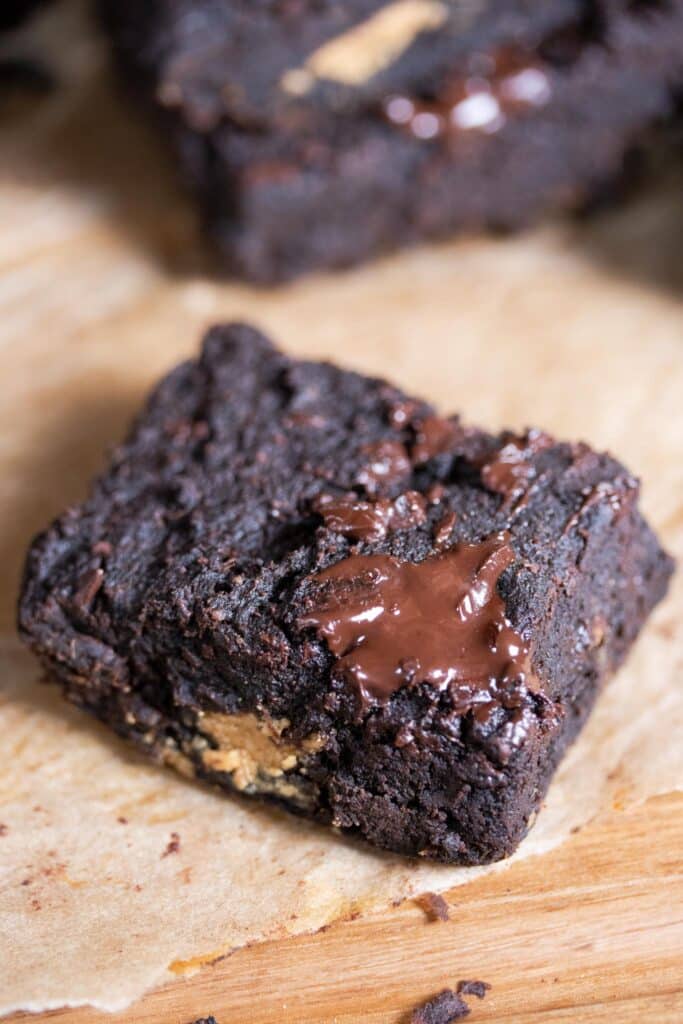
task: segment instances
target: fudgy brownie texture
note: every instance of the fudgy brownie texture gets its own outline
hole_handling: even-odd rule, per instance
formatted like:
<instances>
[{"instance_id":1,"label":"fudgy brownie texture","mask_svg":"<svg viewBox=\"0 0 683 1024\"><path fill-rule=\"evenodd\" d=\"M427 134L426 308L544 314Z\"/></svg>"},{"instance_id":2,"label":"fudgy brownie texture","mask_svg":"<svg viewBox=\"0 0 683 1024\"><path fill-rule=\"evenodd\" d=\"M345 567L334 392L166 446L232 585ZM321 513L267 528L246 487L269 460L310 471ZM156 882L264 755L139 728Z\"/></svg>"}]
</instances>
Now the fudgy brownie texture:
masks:
<instances>
[{"instance_id":1,"label":"fudgy brownie texture","mask_svg":"<svg viewBox=\"0 0 683 1024\"><path fill-rule=\"evenodd\" d=\"M584 722L602 684L621 663L652 607L665 592L673 566L637 510L638 484L618 462L581 444L560 443L537 431L493 436L465 426L387 384L325 364L290 360L250 327L234 325L210 330L198 360L184 363L163 380L84 504L67 510L29 549L19 615L20 632L69 697L160 760L225 788L260 796L394 851L454 862L479 863L506 856L522 838L565 748Z\"/></svg>"},{"instance_id":2,"label":"fudgy brownie texture","mask_svg":"<svg viewBox=\"0 0 683 1024\"><path fill-rule=\"evenodd\" d=\"M620 173L625 156L652 122L671 113L673 84L683 82L683 0L481 0L465 4L448 0L285 0L255 3L245 0L162 0L150 5L134 0L99 0L103 20L134 94L156 109L179 155L186 179L199 196L207 229L229 271L260 281L282 280L315 268L344 267L397 246L486 226L506 230L525 225L547 207L580 207Z\"/></svg>"}]
</instances>

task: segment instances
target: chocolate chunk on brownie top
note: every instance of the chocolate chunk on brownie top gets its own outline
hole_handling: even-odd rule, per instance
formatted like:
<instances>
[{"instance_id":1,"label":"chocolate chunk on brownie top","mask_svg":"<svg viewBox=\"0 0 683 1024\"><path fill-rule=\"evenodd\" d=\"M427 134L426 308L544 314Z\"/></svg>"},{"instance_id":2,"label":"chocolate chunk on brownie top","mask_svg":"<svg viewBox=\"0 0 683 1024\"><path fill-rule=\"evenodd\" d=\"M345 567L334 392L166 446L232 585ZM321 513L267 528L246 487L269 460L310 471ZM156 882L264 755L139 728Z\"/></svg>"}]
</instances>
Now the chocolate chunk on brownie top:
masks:
<instances>
[{"instance_id":1,"label":"chocolate chunk on brownie top","mask_svg":"<svg viewBox=\"0 0 683 1024\"><path fill-rule=\"evenodd\" d=\"M486 862L510 853L524 834L563 751L585 719L601 686L622 661L652 607L664 594L673 565L638 512L638 483L616 460L579 443L563 443L537 431L494 436L439 415L427 404L389 385L327 364L290 360L250 327L236 325L210 330L198 360L182 364L162 381L85 503L66 512L31 545L19 611L21 633L68 696L161 761L232 790L269 799L394 851L465 863Z\"/></svg>"},{"instance_id":2,"label":"chocolate chunk on brownie top","mask_svg":"<svg viewBox=\"0 0 683 1024\"><path fill-rule=\"evenodd\" d=\"M482 542L456 545L416 563L387 555L353 554L313 577L326 588L324 595L298 623L316 628L338 660L336 670L357 688L363 702L382 701L417 679L441 688L449 687L454 696L460 692L464 708L474 711L477 704L488 708L501 690L511 689L515 682L526 688L531 681L526 644L505 618L505 605L496 588L503 572L516 558L505 533L499 533Z\"/></svg>"},{"instance_id":3,"label":"chocolate chunk on brownie top","mask_svg":"<svg viewBox=\"0 0 683 1024\"><path fill-rule=\"evenodd\" d=\"M674 88L683 81L683 0L548 0L544 3L521 0L350 0L255 3L244 0L162 0L144 5L135 0L99 0L102 17L132 92L157 111L162 128L174 144L187 180L199 197L207 229L228 270L261 281L282 280L314 268L346 266L390 248L462 229L519 227L547 208L580 206L620 173L626 153L654 121L672 112Z\"/></svg>"}]
</instances>

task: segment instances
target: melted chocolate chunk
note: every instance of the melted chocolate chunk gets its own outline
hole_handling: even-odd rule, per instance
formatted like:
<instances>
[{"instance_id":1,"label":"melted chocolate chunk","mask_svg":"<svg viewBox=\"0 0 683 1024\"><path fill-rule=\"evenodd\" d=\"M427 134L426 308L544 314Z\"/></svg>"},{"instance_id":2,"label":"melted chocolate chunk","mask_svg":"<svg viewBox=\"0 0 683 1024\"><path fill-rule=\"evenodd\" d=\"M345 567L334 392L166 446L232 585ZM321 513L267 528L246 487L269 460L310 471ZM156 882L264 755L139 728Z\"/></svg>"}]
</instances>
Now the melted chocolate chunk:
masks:
<instances>
[{"instance_id":1,"label":"melted chocolate chunk","mask_svg":"<svg viewBox=\"0 0 683 1024\"><path fill-rule=\"evenodd\" d=\"M430 416L421 420L416 426L416 433L415 442L411 450L411 456L413 464L418 465L425 463L435 456L451 450L464 435L464 431L457 419L450 419L438 416Z\"/></svg>"},{"instance_id":2,"label":"melted chocolate chunk","mask_svg":"<svg viewBox=\"0 0 683 1024\"><path fill-rule=\"evenodd\" d=\"M323 517L325 528L360 541L371 540L379 540L386 536L393 506L389 499L380 499L373 502L354 497L334 497L323 494L315 504L315 510Z\"/></svg>"},{"instance_id":3,"label":"melted chocolate chunk","mask_svg":"<svg viewBox=\"0 0 683 1024\"><path fill-rule=\"evenodd\" d=\"M359 541L375 541L383 539L388 533L397 530L410 528L424 522L426 517L426 499L416 491L409 491L393 501L382 499L371 501L361 499L354 495L340 496L322 495L315 503L315 510L323 517L326 528Z\"/></svg>"},{"instance_id":4,"label":"melted chocolate chunk","mask_svg":"<svg viewBox=\"0 0 683 1024\"><path fill-rule=\"evenodd\" d=\"M555 443L553 438L541 431L531 430L524 436L510 438L496 454L481 466L482 481L487 489L502 495L508 503L512 503L525 492L536 475L536 468L533 462L534 456Z\"/></svg>"},{"instance_id":5,"label":"melted chocolate chunk","mask_svg":"<svg viewBox=\"0 0 683 1024\"><path fill-rule=\"evenodd\" d=\"M385 701L403 686L429 683L440 689L449 688L461 709L492 698L511 684L524 684L529 675L528 648L506 619L504 602L497 591L498 580L516 558L505 534L497 534L478 544L463 544L418 563L404 562L387 555L353 555L313 577L321 585L319 603L299 621L302 627L315 627L338 660L337 671L356 687L365 702Z\"/></svg>"},{"instance_id":6,"label":"melted chocolate chunk","mask_svg":"<svg viewBox=\"0 0 683 1024\"><path fill-rule=\"evenodd\" d=\"M365 488L368 494L375 495L408 477L411 471L411 463L404 445L400 441L386 440L367 448L368 462L357 475L357 483Z\"/></svg>"},{"instance_id":7,"label":"melted chocolate chunk","mask_svg":"<svg viewBox=\"0 0 683 1024\"><path fill-rule=\"evenodd\" d=\"M392 511L391 526L392 530L406 529L425 523L426 517L427 498L416 491L409 491L397 498L393 504Z\"/></svg>"},{"instance_id":8,"label":"melted chocolate chunk","mask_svg":"<svg viewBox=\"0 0 683 1024\"><path fill-rule=\"evenodd\" d=\"M451 538L453 529L457 520L456 512L448 511L438 523L435 529L434 536L434 546L441 549L447 546L448 542Z\"/></svg>"},{"instance_id":9,"label":"melted chocolate chunk","mask_svg":"<svg viewBox=\"0 0 683 1024\"><path fill-rule=\"evenodd\" d=\"M503 127L510 116L547 105L552 95L550 79L542 63L527 54L510 49L501 49L497 53L480 56L472 62L469 72L456 74L447 81L433 98L427 99L404 95L393 95L386 100L383 106L384 116L390 123L404 128L418 139L454 138L473 131L489 134L495 133Z\"/></svg>"}]
</instances>

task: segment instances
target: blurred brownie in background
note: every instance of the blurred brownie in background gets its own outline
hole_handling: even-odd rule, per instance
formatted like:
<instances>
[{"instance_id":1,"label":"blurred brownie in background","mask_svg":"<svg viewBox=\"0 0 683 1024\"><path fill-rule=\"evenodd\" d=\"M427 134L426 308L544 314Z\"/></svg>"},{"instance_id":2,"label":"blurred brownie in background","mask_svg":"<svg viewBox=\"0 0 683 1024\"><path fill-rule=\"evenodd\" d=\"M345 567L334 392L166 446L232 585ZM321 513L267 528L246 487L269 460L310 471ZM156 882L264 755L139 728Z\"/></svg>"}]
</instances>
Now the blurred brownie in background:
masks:
<instances>
[{"instance_id":1,"label":"blurred brownie in background","mask_svg":"<svg viewBox=\"0 0 683 1024\"><path fill-rule=\"evenodd\" d=\"M206 227L229 271L263 282L283 280L313 269L344 267L397 246L449 235L457 229L513 229L526 224L548 207L578 207L619 173L625 154L652 122L671 111L673 84L683 79L683 0L550 0L546 4L524 0L283 0L267 3L244 0L98 0L101 14L133 92L161 113L167 134L172 137L186 177L201 202Z\"/></svg>"}]
</instances>

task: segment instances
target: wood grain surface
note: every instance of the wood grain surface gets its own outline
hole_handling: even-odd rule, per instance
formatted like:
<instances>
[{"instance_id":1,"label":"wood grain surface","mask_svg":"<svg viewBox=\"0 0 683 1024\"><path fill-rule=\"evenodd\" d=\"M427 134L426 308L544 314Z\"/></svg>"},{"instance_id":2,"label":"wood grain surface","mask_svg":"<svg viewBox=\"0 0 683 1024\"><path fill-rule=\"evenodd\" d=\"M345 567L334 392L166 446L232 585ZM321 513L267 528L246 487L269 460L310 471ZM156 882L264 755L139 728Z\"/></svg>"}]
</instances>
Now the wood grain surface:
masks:
<instances>
[{"instance_id":1,"label":"wood grain surface","mask_svg":"<svg viewBox=\"0 0 683 1024\"><path fill-rule=\"evenodd\" d=\"M564 225L512 242L468 241L407 254L351 274L310 280L278 293L217 282L203 270L190 209L173 182L164 156L145 126L118 97L91 34L68 9L42 32L41 49L58 37L68 39L68 59L57 54L61 84L53 95L0 98L0 352L3 360L2 443L10 445L13 486L0 529L0 554L5 580L0 596L0 630L12 629L18 576L27 539L67 502L79 497L105 449L117 439L150 380L195 347L198 330L213 318L248 317L275 331L293 351L333 356L361 369L382 373L492 426L534 420L555 430L590 419L595 442L611 446L641 472L655 442L675 448L683 439L666 432L667 370L683 361L683 223L679 179L666 173L656 191L586 226ZM416 1003L463 978L481 978L493 985L484 1002L471 998L472 1021L679 1024L683 1019L683 798L672 793L625 812L615 807L556 851L450 893L450 921L432 923L412 902L365 919L337 923L322 933L248 948L147 996L131 1010L110 1017L85 1007L51 1012L43 1018L66 1024L125 1021L131 1024L183 1024L212 1013L220 1024L400 1024ZM649 436L621 452L617 416L599 408L601 379L624 372L623 416L637 416L645 400L662 403L662 422L651 416ZM657 394L643 395L637 376L652 344L662 365ZM478 358L490 359L496 401L481 392ZM659 490L682 485L680 476L653 482L645 501L655 510ZM501 382L507 375L528 390L501 401ZM546 391L543 374L556 382ZM528 363L532 379L518 372ZM144 371L135 365L144 350Z\"/></svg>"},{"instance_id":2,"label":"wood grain surface","mask_svg":"<svg viewBox=\"0 0 683 1024\"><path fill-rule=\"evenodd\" d=\"M652 800L636 811L616 813L578 834L556 853L522 862L502 875L477 882L448 896L450 921L434 923L413 902L362 920L335 924L323 933L244 949L194 976L157 991L123 1014L107 1015L85 1008L47 1013L44 1019L65 1024L183 1024L212 1013L221 1024L407 1024L412 1006L463 978L483 979L493 986L482 1003L471 997L471 1020L520 1024L643 1024L679 1024L683 1018L683 797L669 796Z\"/></svg>"}]
</instances>

